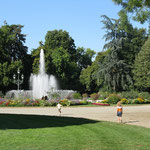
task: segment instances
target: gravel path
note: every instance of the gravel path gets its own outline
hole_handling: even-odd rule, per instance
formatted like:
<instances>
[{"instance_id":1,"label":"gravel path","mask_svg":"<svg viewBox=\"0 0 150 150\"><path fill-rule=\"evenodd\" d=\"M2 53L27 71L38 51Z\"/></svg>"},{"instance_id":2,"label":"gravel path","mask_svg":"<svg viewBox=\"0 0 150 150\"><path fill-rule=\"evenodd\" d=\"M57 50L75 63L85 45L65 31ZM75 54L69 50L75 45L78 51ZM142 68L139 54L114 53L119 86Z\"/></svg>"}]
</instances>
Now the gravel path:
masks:
<instances>
[{"instance_id":1,"label":"gravel path","mask_svg":"<svg viewBox=\"0 0 150 150\"><path fill-rule=\"evenodd\" d=\"M102 106L98 107L63 107L62 110L62 116L74 117L78 117L91 119L96 120L102 120L106 121L117 122L116 111L116 107L114 106ZM150 105L137 105L135 106L124 106L123 109L123 122L127 124L141 126L145 127L150 128ZM19 114L27 114L46 115L57 116L59 115L56 107L18 107L1 107L0 109L0 113Z\"/></svg>"}]
</instances>

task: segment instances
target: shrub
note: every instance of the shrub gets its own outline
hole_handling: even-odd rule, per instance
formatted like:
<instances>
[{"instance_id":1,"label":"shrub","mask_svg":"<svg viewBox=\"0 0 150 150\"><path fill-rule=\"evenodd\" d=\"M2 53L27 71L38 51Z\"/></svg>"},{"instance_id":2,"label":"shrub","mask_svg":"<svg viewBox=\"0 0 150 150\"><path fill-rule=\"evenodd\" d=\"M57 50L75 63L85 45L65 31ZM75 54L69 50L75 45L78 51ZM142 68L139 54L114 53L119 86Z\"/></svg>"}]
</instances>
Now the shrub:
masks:
<instances>
[{"instance_id":1,"label":"shrub","mask_svg":"<svg viewBox=\"0 0 150 150\"><path fill-rule=\"evenodd\" d=\"M55 100L47 100L49 101L45 101L45 104L48 106L56 106L58 102ZM48 103L49 103L49 104L48 105Z\"/></svg>"},{"instance_id":2,"label":"shrub","mask_svg":"<svg viewBox=\"0 0 150 150\"><path fill-rule=\"evenodd\" d=\"M80 101L80 105L87 105L89 103L85 100L81 100L83 101Z\"/></svg>"},{"instance_id":3,"label":"shrub","mask_svg":"<svg viewBox=\"0 0 150 150\"><path fill-rule=\"evenodd\" d=\"M90 95L91 99L93 100L97 100L99 98L99 94L98 93L94 93Z\"/></svg>"},{"instance_id":4,"label":"shrub","mask_svg":"<svg viewBox=\"0 0 150 150\"><path fill-rule=\"evenodd\" d=\"M128 100L128 104L132 104L133 100L129 99L131 100Z\"/></svg>"},{"instance_id":5,"label":"shrub","mask_svg":"<svg viewBox=\"0 0 150 150\"><path fill-rule=\"evenodd\" d=\"M145 105L146 104L149 104L150 102L150 100L144 100Z\"/></svg>"},{"instance_id":6,"label":"shrub","mask_svg":"<svg viewBox=\"0 0 150 150\"><path fill-rule=\"evenodd\" d=\"M120 93L121 97L123 97L127 99L133 99L137 98L139 93L136 91L128 91Z\"/></svg>"},{"instance_id":7,"label":"shrub","mask_svg":"<svg viewBox=\"0 0 150 150\"><path fill-rule=\"evenodd\" d=\"M55 92L51 94L53 100L61 99L60 98L60 94L56 92Z\"/></svg>"},{"instance_id":8,"label":"shrub","mask_svg":"<svg viewBox=\"0 0 150 150\"><path fill-rule=\"evenodd\" d=\"M81 94L77 92L78 93L74 93L73 96L74 99L81 99L82 98Z\"/></svg>"},{"instance_id":9,"label":"shrub","mask_svg":"<svg viewBox=\"0 0 150 150\"><path fill-rule=\"evenodd\" d=\"M100 103L108 103L108 100L104 100Z\"/></svg>"},{"instance_id":10,"label":"shrub","mask_svg":"<svg viewBox=\"0 0 150 150\"><path fill-rule=\"evenodd\" d=\"M45 106L45 100L39 100L39 106L43 106L41 107Z\"/></svg>"},{"instance_id":11,"label":"shrub","mask_svg":"<svg viewBox=\"0 0 150 150\"><path fill-rule=\"evenodd\" d=\"M33 107L34 106L40 106L40 102L37 100L36 100L31 103Z\"/></svg>"},{"instance_id":12,"label":"shrub","mask_svg":"<svg viewBox=\"0 0 150 150\"><path fill-rule=\"evenodd\" d=\"M138 98L133 100L132 103L133 104L143 104L144 103L144 99L140 97L138 97Z\"/></svg>"},{"instance_id":13,"label":"shrub","mask_svg":"<svg viewBox=\"0 0 150 150\"><path fill-rule=\"evenodd\" d=\"M119 95L115 94L110 94L107 100L109 101L107 102L111 104L115 104L122 99L121 98Z\"/></svg>"},{"instance_id":14,"label":"shrub","mask_svg":"<svg viewBox=\"0 0 150 150\"><path fill-rule=\"evenodd\" d=\"M76 102L75 101L71 101L70 104L70 106L72 106L76 105Z\"/></svg>"},{"instance_id":15,"label":"shrub","mask_svg":"<svg viewBox=\"0 0 150 150\"><path fill-rule=\"evenodd\" d=\"M139 101L136 99L135 98L132 102L132 104L139 104Z\"/></svg>"},{"instance_id":16,"label":"shrub","mask_svg":"<svg viewBox=\"0 0 150 150\"><path fill-rule=\"evenodd\" d=\"M2 91L0 91L0 97L4 97L4 93L3 95Z\"/></svg>"},{"instance_id":17,"label":"shrub","mask_svg":"<svg viewBox=\"0 0 150 150\"><path fill-rule=\"evenodd\" d=\"M82 96L85 101L88 97L88 94L87 93L83 93Z\"/></svg>"},{"instance_id":18,"label":"shrub","mask_svg":"<svg viewBox=\"0 0 150 150\"><path fill-rule=\"evenodd\" d=\"M68 99L63 99L65 100L61 100L60 103L64 106L70 106L70 102L71 103Z\"/></svg>"},{"instance_id":19,"label":"shrub","mask_svg":"<svg viewBox=\"0 0 150 150\"><path fill-rule=\"evenodd\" d=\"M138 97L142 97L144 99L150 99L150 93L146 92L143 92L139 93Z\"/></svg>"},{"instance_id":20,"label":"shrub","mask_svg":"<svg viewBox=\"0 0 150 150\"><path fill-rule=\"evenodd\" d=\"M64 98L70 100L73 99L73 94L71 93Z\"/></svg>"},{"instance_id":21,"label":"shrub","mask_svg":"<svg viewBox=\"0 0 150 150\"><path fill-rule=\"evenodd\" d=\"M108 92L100 92L102 91L98 92L99 94L99 98L103 100L107 98L108 96L109 98L110 93Z\"/></svg>"},{"instance_id":22,"label":"shrub","mask_svg":"<svg viewBox=\"0 0 150 150\"><path fill-rule=\"evenodd\" d=\"M138 100L140 104L144 103L144 99L140 97L138 97L137 100Z\"/></svg>"},{"instance_id":23,"label":"shrub","mask_svg":"<svg viewBox=\"0 0 150 150\"><path fill-rule=\"evenodd\" d=\"M126 98L122 98L121 101L122 104L128 104L128 100Z\"/></svg>"}]
</instances>

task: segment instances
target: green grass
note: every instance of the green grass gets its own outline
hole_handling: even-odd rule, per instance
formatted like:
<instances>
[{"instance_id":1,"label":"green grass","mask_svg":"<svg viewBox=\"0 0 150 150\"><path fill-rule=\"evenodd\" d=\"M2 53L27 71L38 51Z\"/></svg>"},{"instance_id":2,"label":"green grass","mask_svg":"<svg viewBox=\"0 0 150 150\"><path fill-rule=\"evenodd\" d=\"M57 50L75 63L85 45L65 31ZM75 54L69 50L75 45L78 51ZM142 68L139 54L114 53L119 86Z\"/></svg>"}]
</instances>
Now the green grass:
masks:
<instances>
[{"instance_id":1,"label":"green grass","mask_svg":"<svg viewBox=\"0 0 150 150\"><path fill-rule=\"evenodd\" d=\"M50 116L34 115L26 115L4 114L0 114L0 150L150 150L150 129L122 124L113 123L109 122L103 122L86 119L81 118L65 117Z\"/></svg>"}]
</instances>

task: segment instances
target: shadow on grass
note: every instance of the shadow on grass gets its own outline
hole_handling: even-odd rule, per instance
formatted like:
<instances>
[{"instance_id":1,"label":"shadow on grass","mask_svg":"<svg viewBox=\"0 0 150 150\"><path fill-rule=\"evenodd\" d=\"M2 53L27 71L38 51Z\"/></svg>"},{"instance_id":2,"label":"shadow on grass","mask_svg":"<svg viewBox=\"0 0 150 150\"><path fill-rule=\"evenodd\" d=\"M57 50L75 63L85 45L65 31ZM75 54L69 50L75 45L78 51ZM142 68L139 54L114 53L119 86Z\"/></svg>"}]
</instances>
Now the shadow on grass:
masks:
<instances>
[{"instance_id":1,"label":"shadow on grass","mask_svg":"<svg viewBox=\"0 0 150 150\"><path fill-rule=\"evenodd\" d=\"M71 126L76 125L80 125L84 124L95 123L100 122L98 121L87 119L82 118L66 117L51 116L41 115L33 115L15 114L0 114L0 129L22 129L37 128L41 128L58 127Z\"/></svg>"}]
</instances>

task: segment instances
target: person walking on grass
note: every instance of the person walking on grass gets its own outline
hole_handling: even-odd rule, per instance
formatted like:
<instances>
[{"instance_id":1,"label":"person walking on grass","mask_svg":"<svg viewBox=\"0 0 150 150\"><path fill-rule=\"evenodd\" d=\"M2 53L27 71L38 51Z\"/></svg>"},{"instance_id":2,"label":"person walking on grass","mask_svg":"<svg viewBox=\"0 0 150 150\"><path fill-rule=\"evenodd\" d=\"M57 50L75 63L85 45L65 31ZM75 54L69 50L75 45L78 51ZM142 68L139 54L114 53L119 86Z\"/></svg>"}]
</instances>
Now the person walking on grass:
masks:
<instances>
[{"instance_id":1,"label":"person walking on grass","mask_svg":"<svg viewBox=\"0 0 150 150\"><path fill-rule=\"evenodd\" d=\"M60 117L61 115L61 110L62 104L61 106L60 101L57 105L58 110L59 114Z\"/></svg>"},{"instance_id":2,"label":"person walking on grass","mask_svg":"<svg viewBox=\"0 0 150 150\"><path fill-rule=\"evenodd\" d=\"M122 120L123 108L121 104L121 102L120 100L117 104L117 110L118 122L121 123L122 123Z\"/></svg>"}]
</instances>

